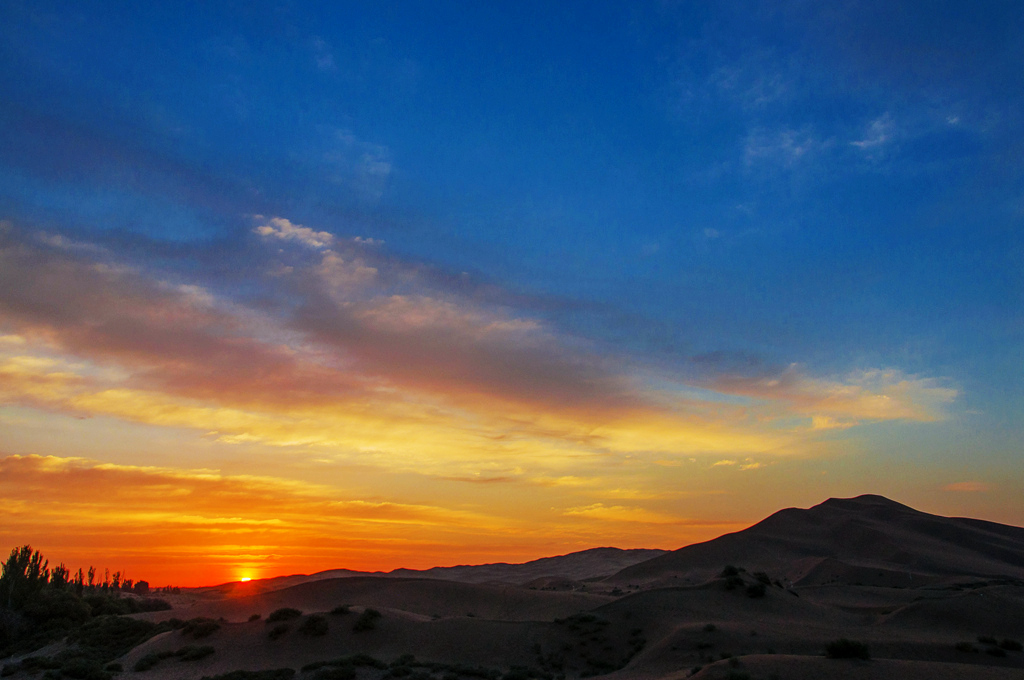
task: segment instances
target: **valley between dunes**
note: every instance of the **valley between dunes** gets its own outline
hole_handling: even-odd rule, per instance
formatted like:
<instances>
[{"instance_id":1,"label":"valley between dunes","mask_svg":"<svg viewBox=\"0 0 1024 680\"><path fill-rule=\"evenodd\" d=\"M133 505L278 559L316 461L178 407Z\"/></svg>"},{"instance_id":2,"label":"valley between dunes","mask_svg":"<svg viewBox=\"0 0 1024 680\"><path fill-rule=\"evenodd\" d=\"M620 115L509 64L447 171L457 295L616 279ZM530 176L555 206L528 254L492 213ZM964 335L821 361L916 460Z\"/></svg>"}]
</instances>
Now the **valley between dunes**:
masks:
<instances>
[{"instance_id":1,"label":"valley between dunes","mask_svg":"<svg viewBox=\"0 0 1024 680\"><path fill-rule=\"evenodd\" d=\"M1024 678L1024 654L1016 643L1024 637L1024 529L981 521L928 515L876 495L830 500L810 509L784 509L746 530L670 552L600 549L518 565L494 565L372 574L338 571L186 590L166 598L174 609L133 615L151 621L209 619L211 626L171 629L143 642L118 660L126 676L144 680L198 679L239 671L283 670L279 676L314 680L548 680L599 676L610 680L878 678L937 680ZM213 648L195 661L172 654L188 645ZM836 653L826 656L829 645L841 639L854 641L851 654Z\"/></svg>"}]
</instances>

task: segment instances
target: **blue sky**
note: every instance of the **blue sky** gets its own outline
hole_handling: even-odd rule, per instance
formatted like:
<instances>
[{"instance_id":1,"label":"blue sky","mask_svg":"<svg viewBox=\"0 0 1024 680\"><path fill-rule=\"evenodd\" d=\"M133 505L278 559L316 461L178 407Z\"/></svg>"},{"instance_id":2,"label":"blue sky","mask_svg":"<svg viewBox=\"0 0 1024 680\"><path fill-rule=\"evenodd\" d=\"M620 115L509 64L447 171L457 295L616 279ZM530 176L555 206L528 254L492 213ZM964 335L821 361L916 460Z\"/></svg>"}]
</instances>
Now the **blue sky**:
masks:
<instances>
[{"instance_id":1,"label":"blue sky","mask_svg":"<svg viewBox=\"0 0 1024 680\"><path fill-rule=\"evenodd\" d=\"M535 405L579 399L580 409L619 409L645 389L644 405L677 399L749 409L742 417L793 435L805 420L819 434L758 450L758 463L841 461L839 492L874 483L919 501L1020 521L1020 478L1024 180L1024 13L1017 2L685 3L239 3L64 3L2 1L0 11L0 210L12 259L5 286L43 291L5 297L0 326L18 349L5 357L43 356L122 374L121 382L155 391L153 357L140 364L142 331L86 341L82 331L127 322L69 313L108 289L82 287L85 303L32 279L27 262L48 262L52 281L89 262L134 278L117 284L160 306L168 285L200 290L224 314L262 315L283 345L318 346L317 364L354 361L363 378L452 405L455 393L515 394ZM74 455L66 441L48 437L39 423L81 416L84 406L55 405L9 387L3 402L37 424L11 426L10 455ZM367 340L366 319L382 320L401 318L407 344ZM118 410L109 428L152 427L154 441L169 435L158 423ZM763 506L787 502L790 486L763 482ZM601 392L627 379L634 386L621 403ZM222 469L234 455L212 447L206 467ZM310 475L275 459L273 474L288 479ZM341 328L325 318L367 304ZM225 407L216 390L187 398ZM497 318L504 332L530 335L491 342ZM855 392L859 406L839 410L832 402ZM632 455L672 449L664 442L630 449ZM421 338L424 317L448 328ZM953 497L938 490L957 483L975 491ZM445 336L477 328L446 351ZM926 481L895 484L886 470ZM507 426L490 424L489 437L509 437ZM749 482L722 482L732 494ZM814 496L808 481L798 498Z\"/></svg>"}]
</instances>

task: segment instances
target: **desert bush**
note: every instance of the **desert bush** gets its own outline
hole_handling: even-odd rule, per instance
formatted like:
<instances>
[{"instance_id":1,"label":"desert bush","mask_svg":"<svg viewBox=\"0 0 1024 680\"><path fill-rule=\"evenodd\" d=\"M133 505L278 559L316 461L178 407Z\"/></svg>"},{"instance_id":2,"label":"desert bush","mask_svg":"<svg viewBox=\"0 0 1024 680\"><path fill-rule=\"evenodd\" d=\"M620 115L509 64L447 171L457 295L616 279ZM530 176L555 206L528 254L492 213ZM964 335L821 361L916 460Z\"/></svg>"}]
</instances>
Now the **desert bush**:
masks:
<instances>
[{"instance_id":1,"label":"desert bush","mask_svg":"<svg viewBox=\"0 0 1024 680\"><path fill-rule=\"evenodd\" d=\"M181 661L195 661L200 660L215 653L215 648L208 645L201 646L189 645L176 651L175 654Z\"/></svg>"},{"instance_id":2,"label":"desert bush","mask_svg":"<svg viewBox=\"0 0 1024 680\"><path fill-rule=\"evenodd\" d=\"M279 624L270 629L268 633L268 638L271 640L277 640L288 632L290 628L287 624Z\"/></svg>"},{"instance_id":3,"label":"desert bush","mask_svg":"<svg viewBox=\"0 0 1024 680\"><path fill-rule=\"evenodd\" d=\"M282 668L280 669L253 671L236 670L228 673L214 676L204 676L201 680L290 680L295 674L295 670L290 668Z\"/></svg>"},{"instance_id":4,"label":"desert bush","mask_svg":"<svg viewBox=\"0 0 1024 680\"><path fill-rule=\"evenodd\" d=\"M261 619L261 614L257 613L253 613L248 619L249 622L253 622L257 621Z\"/></svg>"},{"instance_id":5,"label":"desert bush","mask_svg":"<svg viewBox=\"0 0 1024 680\"><path fill-rule=\"evenodd\" d=\"M868 646L861 642L842 638L831 642L826 645L826 657L834 659L854 658L865 659L869 659L870 655Z\"/></svg>"},{"instance_id":6,"label":"desert bush","mask_svg":"<svg viewBox=\"0 0 1024 680\"><path fill-rule=\"evenodd\" d=\"M314 614L309 616L301 625L298 629L299 632L308 636L321 636L326 635L329 631L329 627L327 619L323 616Z\"/></svg>"},{"instance_id":7,"label":"desert bush","mask_svg":"<svg viewBox=\"0 0 1024 680\"><path fill-rule=\"evenodd\" d=\"M766 593L766 587L764 583L758 582L749 585L746 589L747 596L751 598L757 598L764 597Z\"/></svg>"},{"instance_id":8,"label":"desert bush","mask_svg":"<svg viewBox=\"0 0 1024 680\"><path fill-rule=\"evenodd\" d=\"M161 661L167 658L173 657L175 652L165 651L163 652L153 652L145 655L138 660L133 667L133 671L138 672L143 672L152 669Z\"/></svg>"},{"instance_id":9,"label":"desert bush","mask_svg":"<svg viewBox=\"0 0 1024 680\"><path fill-rule=\"evenodd\" d=\"M78 680L90 680L107 677L109 676L104 672L100 663L92 659L81 657L68 658L69 659L63 663L60 669L60 674Z\"/></svg>"},{"instance_id":10,"label":"desert bush","mask_svg":"<svg viewBox=\"0 0 1024 680\"><path fill-rule=\"evenodd\" d=\"M739 568L733 565L726 565L721 572L719 576L727 578L733 576L738 576L740 572Z\"/></svg>"},{"instance_id":11,"label":"desert bush","mask_svg":"<svg viewBox=\"0 0 1024 680\"><path fill-rule=\"evenodd\" d=\"M1021 651L1024 647L1020 641L1009 639L1004 639L998 644L1002 649L1010 651Z\"/></svg>"},{"instance_id":12,"label":"desert bush","mask_svg":"<svg viewBox=\"0 0 1024 680\"><path fill-rule=\"evenodd\" d=\"M376 620L380 618L381 616L380 612L374 609L367 608L360 615L353 626L353 632L363 632L373 630L376 625Z\"/></svg>"},{"instance_id":13,"label":"desert bush","mask_svg":"<svg viewBox=\"0 0 1024 680\"><path fill-rule=\"evenodd\" d=\"M268 624L289 620L301 617L303 613L299 610L294 608L279 608L271 613L266 620Z\"/></svg>"},{"instance_id":14,"label":"desert bush","mask_svg":"<svg viewBox=\"0 0 1024 680\"><path fill-rule=\"evenodd\" d=\"M995 657L1006 657L1006 651L999 647L989 647L984 651L988 654Z\"/></svg>"},{"instance_id":15,"label":"desert bush","mask_svg":"<svg viewBox=\"0 0 1024 680\"><path fill-rule=\"evenodd\" d=\"M769 576L764 572L760 571L758 572L754 572L753 575L756 580L762 583L767 586L771 585L771 580Z\"/></svg>"},{"instance_id":16,"label":"desert bush","mask_svg":"<svg viewBox=\"0 0 1024 680\"><path fill-rule=\"evenodd\" d=\"M960 652L969 653L977 653L978 649L970 642L963 641L956 644L955 649Z\"/></svg>"},{"instance_id":17,"label":"desert bush","mask_svg":"<svg viewBox=\"0 0 1024 680\"><path fill-rule=\"evenodd\" d=\"M303 666L301 670L304 672L314 671L329 666L341 667L346 666L355 667L370 667L382 670L389 666L383 662L366 654L361 653L346 657L341 657L333 660L314 662Z\"/></svg>"},{"instance_id":18,"label":"desert bush","mask_svg":"<svg viewBox=\"0 0 1024 680\"><path fill-rule=\"evenodd\" d=\"M316 680L354 680L358 674L354 666L347 665L345 666L330 666L319 669L313 677Z\"/></svg>"},{"instance_id":19,"label":"desert bush","mask_svg":"<svg viewBox=\"0 0 1024 680\"><path fill-rule=\"evenodd\" d=\"M87 650L93 656L104 661L110 661L120 656L166 628L155 623L119 616L106 616L92 619L81 626L68 637L69 642Z\"/></svg>"},{"instance_id":20,"label":"desert bush","mask_svg":"<svg viewBox=\"0 0 1024 680\"><path fill-rule=\"evenodd\" d=\"M349 605L339 605L330 611L330 614L336 616L342 616L351 613Z\"/></svg>"},{"instance_id":21,"label":"desert bush","mask_svg":"<svg viewBox=\"0 0 1024 680\"><path fill-rule=\"evenodd\" d=\"M182 636L190 636L196 639L201 639L207 637L221 628L219 623L209 618L198 617L187 621L181 629Z\"/></svg>"}]
</instances>

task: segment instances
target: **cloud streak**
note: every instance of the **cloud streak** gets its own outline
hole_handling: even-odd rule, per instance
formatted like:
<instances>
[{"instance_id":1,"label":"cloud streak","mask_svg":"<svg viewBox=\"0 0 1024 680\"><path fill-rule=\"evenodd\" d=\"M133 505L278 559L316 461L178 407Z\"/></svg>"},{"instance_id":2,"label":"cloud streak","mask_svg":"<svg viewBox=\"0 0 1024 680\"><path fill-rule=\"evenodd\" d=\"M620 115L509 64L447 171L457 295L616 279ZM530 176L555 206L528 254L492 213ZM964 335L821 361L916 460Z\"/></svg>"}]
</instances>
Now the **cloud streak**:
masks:
<instances>
[{"instance_id":1,"label":"cloud streak","mask_svg":"<svg viewBox=\"0 0 1024 680\"><path fill-rule=\"evenodd\" d=\"M226 443L260 442L282 446L329 447L344 457L371 459L387 451L387 465L422 469L443 476L471 476L495 456L525 458L549 477L578 457L648 453L740 455L799 452L818 430L841 430L869 420L937 420L957 392L928 379L903 376L897 371L866 371L835 381L807 377L792 368L777 376L752 378L719 375L696 385L707 391L708 401L685 385L655 384L621 357L598 353L583 340L560 334L537 319L445 289L414 267L389 259L375 246L276 218L260 219L254 235L266 243L292 242L301 247L285 269L270 256L265 274L286 291L286 303L273 307L249 305L193 283L164 281L127 266L103 251L64 248L11 230L0 246L0 323L4 332L20 341L0 347L0 395L8 402L80 414L110 416L152 425L195 428ZM743 396L747 401L725 404L716 395Z\"/></svg>"}]
</instances>

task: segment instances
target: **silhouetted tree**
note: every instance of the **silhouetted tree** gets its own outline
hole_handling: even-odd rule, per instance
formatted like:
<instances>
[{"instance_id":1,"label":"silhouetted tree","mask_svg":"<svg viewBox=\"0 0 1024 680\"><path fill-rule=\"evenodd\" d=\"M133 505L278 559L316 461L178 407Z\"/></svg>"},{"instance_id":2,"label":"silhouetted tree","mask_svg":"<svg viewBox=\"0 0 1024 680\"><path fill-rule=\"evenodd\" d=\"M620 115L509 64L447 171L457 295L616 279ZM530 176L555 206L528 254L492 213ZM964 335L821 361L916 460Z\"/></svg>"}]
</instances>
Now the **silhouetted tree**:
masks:
<instances>
[{"instance_id":1,"label":"silhouetted tree","mask_svg":"<svg viewBox=\"0 0 1024 680\"><path fill-rule=\"evenodd\" d=\"M3 565L0 577L0 601L9 609L18 608L33 594L49 583L49 574L48 563L38 551L33 551L29 544L12 550L8 559Z\"/></svg>"},{"instance_id":2,"label":"silhouetted tree","mask_svg":"<svg viewBox=\"0 0 1024 680\"><path fill-rule=\"evenodd\" d=\"M69 582L70 572L63 563L62 563L52 570L50 578L50 585L55 588L59 588L63 589Z\"/></svg>"},{"instance_id":3,"label":"silhouetted tree","mask_svg":"<svg viewBox=\"0 0 1024 680\"><path fill-rule=\"evenodd\" d=\"M95 585L95 581L96 571L95 567L90 566L88 572L88 585L90 589L94 589Z\"/></svg>"}]
</instances>

